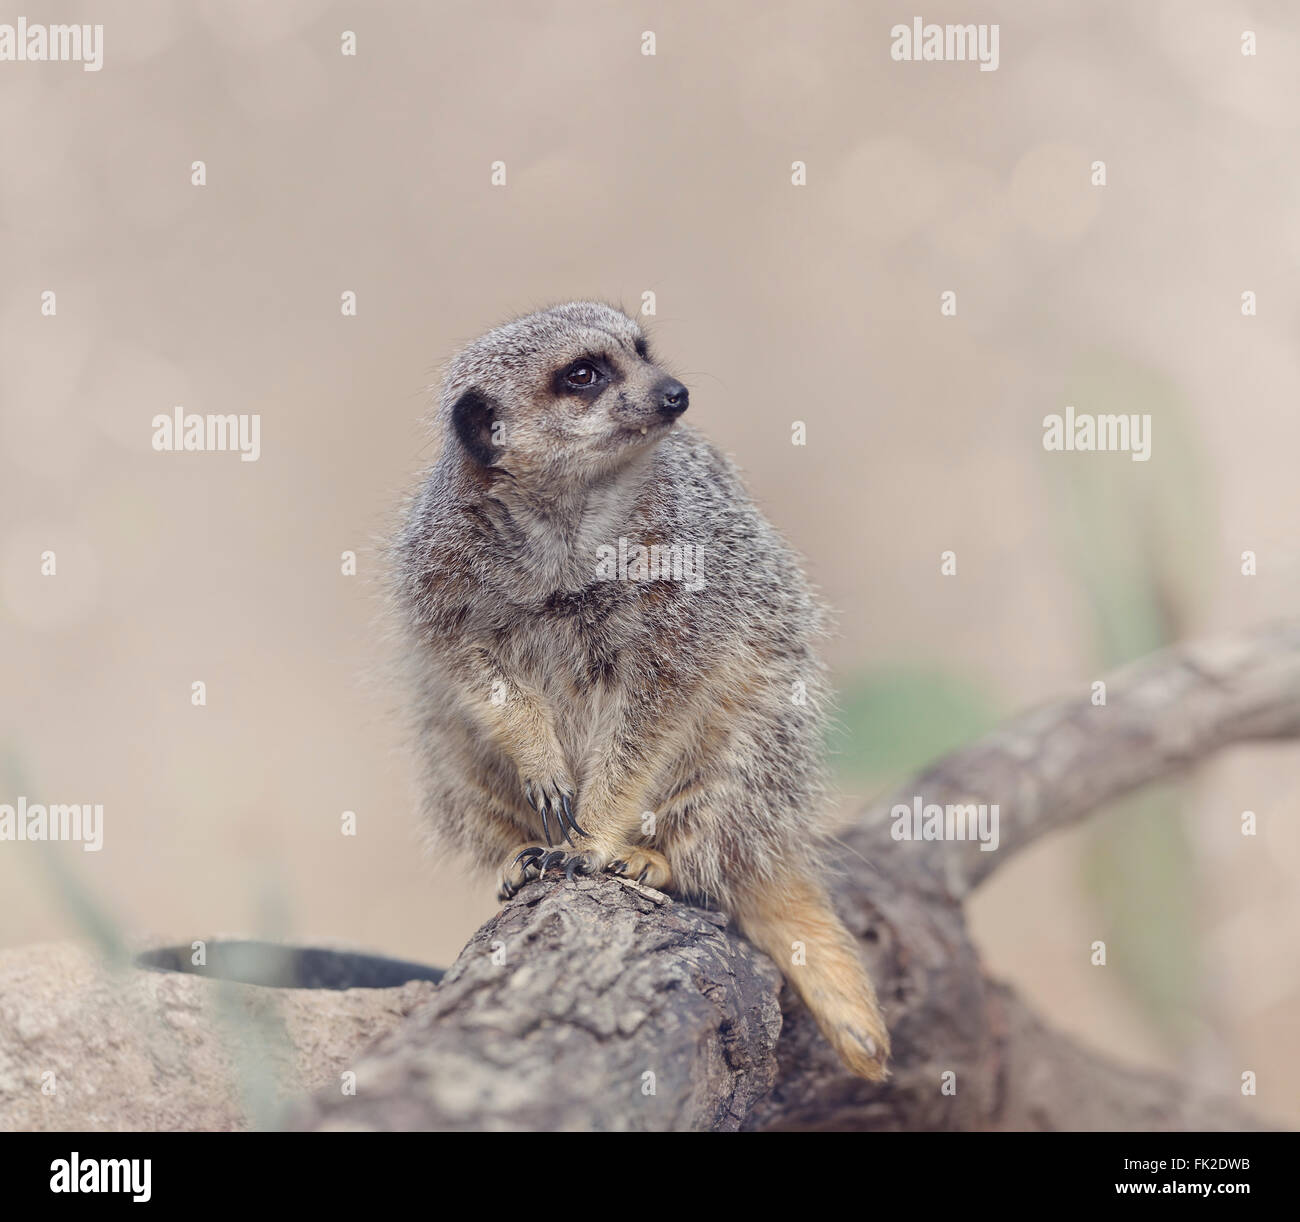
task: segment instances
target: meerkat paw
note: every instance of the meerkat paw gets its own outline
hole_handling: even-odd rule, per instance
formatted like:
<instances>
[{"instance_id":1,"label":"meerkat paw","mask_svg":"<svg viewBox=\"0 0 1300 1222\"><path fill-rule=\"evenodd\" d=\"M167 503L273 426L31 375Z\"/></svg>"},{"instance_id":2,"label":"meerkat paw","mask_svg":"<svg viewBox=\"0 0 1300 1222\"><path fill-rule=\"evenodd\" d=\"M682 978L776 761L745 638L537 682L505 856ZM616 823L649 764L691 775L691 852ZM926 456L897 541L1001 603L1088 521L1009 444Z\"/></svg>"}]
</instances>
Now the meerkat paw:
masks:
<instances>
[{"instance_id":1,"label":"meerkat paw","mask_svg":"<svg viewBox=\"0 0 1300 1222\"><path fill-rule=\"evenodd\" d=\"M576 874L612 873L660 890L667 888L673 879L667 858L656 850L646 847L621 846L611 851L595 848L568 857L565 864L565 876L571 878Z\"/></svg>"},{"instance_id":2,"label":"meerkat paw","mask_svg":"<svg viewBox=\"0 0 1300 1222\"><path fill-rule=\"evenodd\" d=\"M501 870L498 897L503 902L512 898L527 882L544 877L549 872L558 875L561 871L566 879L609 872L659 890L666 889L671 883L671 871L667 859L656 850L644 847L622 848L613 853L594 850L572 853L535 844L519 846L508 856Z\"/></svg>"},{"instance_id":3,"label":"meerkat paw","mask_svg":"<svg viewBox=\"0 0 1300 1222\"><path fill-rule=\"evenodd\" d=\"M548 846L554 845L557 834L572 847L574 843L569 834L570 830L580 836L588 835L578 824L575 817L576 796L572 784L556 779L540 781L525 776L523 780L524 796L529 806L540 816L543 834Z\"/></svg>"},{"instance_id":4,"label":"meerkat paw","mask_svg":"<svg viewBox=\"0 0 1300 1222\"><path fill-rule=\"evenodd\" d=\"M528 882L535 878L542 878L548 870L552 870L564 860L565 854L558 850L553 851L536 844L526 844L517 847L507 856L499 874L499 886L497 897L502 902L509 900Z\"/></svg>"},{"instance_id":5,"label":"meerkat paw","mask_svg":"<svg viewBox=\"0 0 1300 1222\"><path fill-rule=\"evenodd\" d=\"M629 878L657 890L665 890L671 885L672 875L668 861L662 853L648 847L637 847L621 851L605 868L610 872L625 878Z\"/></svg>"}]
</instances>

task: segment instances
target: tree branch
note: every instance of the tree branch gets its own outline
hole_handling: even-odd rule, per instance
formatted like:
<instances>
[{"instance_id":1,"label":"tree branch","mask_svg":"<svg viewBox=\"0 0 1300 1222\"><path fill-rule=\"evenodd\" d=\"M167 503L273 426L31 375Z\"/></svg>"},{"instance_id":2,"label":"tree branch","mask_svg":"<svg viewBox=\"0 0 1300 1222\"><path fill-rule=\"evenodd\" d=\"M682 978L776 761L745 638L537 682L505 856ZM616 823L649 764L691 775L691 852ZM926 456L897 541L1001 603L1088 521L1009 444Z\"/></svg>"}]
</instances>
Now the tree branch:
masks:
<instances>
[{"instance_id":1,"label":"tree branch","mask_svg":"<svg viewBox=\"0 0 1300 1222\"><path fill-rule=\"evenodd\" d=\"M1048 1029L1006 988L985 979L967 930L961 901L1004 858L1099 806L1234 743L1300 737L1300 621L1212 643L1167 650L1107 679L1107 705L1094 708L1084 695L1037 710L929 769L889 801L870 808L843 842L873 866L837 883L837 905L860 942L880 990L894 1041L893 1078L882 1087L848 1076L771 963L713 915L612 878L535 881L472 938L433 996L358 1066L358 1096L319 1095L302 1108L296 1123L303 1128L732 1129L1243 1128L1267 1125L1235 1104L1203 1098L1174 1079L1121 1066ZM918 795L927 803L998 803L1001 849L982 853L976 843L894 841L889 833L889 809ZM956 1073L956 1094L939 1089L945 1070Z\"/></svg>"}]
</instances>

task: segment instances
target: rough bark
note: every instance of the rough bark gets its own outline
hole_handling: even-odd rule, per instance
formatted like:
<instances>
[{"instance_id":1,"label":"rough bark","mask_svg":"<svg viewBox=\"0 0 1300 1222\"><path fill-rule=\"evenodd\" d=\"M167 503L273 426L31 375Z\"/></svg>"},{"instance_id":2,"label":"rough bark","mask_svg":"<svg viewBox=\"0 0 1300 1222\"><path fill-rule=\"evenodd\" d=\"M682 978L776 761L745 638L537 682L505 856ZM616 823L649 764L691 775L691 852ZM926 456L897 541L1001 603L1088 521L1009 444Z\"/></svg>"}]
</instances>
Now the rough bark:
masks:
<instances>
[{"instance_id":1,"label":"rough bark","mask_svg":"<svg viewBox=\"0 0 1300 1222\"><path fill-rule=\"evenodd\" d=\"M772 1085L781 1019L777 996L781 976L773 964L742 940L726 935L722 917L671 901L658 892L612 879L537 881L476 934L438 987L434 998L359 1065L356 1097L331 1096L317 1103L313 1127L396 1129L735 1129Z\"/></svg>"},{"instance_id":2,"label":"rough bark","mask_svg":"<svg viewBox=\"0 0 1300 1222\"><path fill-rule=\"evenodd\" d=\"M1121 1066L1048 1029L1006 988L986 979L966 927L962 900L1008 856L1126 792L1189 767L1229 744L1300 737L1300 621L1229 639L1166 651L1108 678L1106 706L1092 707L1088 692L1031 713L938 764L866 813L843 838L850 860L865 863L839 881L835 897L877 980L894 1040L893 1077L883 1088L847 1076L773 965L713 915L613 879L536 881L474 936L433 996L359 1064L357 1097L317 1096L295 1121L304 1128L641 1129L1233 1129L1268 1124L1237 1103L1206 1099L1173 1078ZM889 810L918 794L928 803L998 803L1001 848L983 853L975 843L893 841L889 833ZM957 1094L940 1091L941 1074L956 1073Z\"/></svg>"},{"instance_id":3,"label":"rough bark","mask_svg":"<svg viewBox=\"0 0 1300 1222\"><path fill-rule=\"evenodd\" d=\"M231 1131L282 1125L284 1105L316 1090L335 1089L360 1052L407 1017L435 989L431 982L410 978L411 965L388 962L389 980L359 970L378 962L366 956L339 954L329 962L347 968L359 986L340 991L315 981L274 980L307 987L269 987L235 982L241 972L210 976L197 970L149 971L132 968L130 954L112 955L84 945L57 942L0 951L0 1132ZM290 965L319 963L326 953L262 945L263 953ZM232 960L215 938L210 943L214 965ZM179 958L154 947L145 961Z\"/></svg>"}]
</instances>

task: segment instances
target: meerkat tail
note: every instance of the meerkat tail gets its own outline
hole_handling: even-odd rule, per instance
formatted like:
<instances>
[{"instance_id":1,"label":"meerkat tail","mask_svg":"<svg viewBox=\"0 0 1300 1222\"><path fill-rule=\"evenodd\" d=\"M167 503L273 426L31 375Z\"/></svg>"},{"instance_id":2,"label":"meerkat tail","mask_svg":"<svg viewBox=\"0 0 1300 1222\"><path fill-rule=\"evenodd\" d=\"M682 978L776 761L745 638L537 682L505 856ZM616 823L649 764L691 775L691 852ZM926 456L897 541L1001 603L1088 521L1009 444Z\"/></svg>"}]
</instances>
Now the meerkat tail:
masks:
<instances>
[{"instance_id":1,"label":"meerkat tail","mask_svg":"<svg viewBox=\"0 0 1300 1222\"><path fill-rule=\"evenodd\" d=\"M810 1010L820 1028L848 1069L863 1078L879 1082L887 1077L885 1062L889 1053L889 1037L871 981L859 957L856 942L834 912L826 894L812 881L794 876L753 894L741 897L736 906L736 920L747 937L775 960Z\"/></svg>"}]
</instances>

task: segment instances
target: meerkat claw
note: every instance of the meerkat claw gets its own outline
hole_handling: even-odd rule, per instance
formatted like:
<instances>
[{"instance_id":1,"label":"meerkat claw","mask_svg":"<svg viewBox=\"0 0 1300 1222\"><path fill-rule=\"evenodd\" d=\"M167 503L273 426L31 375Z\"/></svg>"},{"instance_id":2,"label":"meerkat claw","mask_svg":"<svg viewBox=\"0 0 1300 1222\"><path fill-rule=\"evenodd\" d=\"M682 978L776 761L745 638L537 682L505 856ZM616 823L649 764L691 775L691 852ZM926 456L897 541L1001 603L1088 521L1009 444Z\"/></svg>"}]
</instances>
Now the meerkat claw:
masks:
<instances>
[{"instance_id":1,"label":"meerkat claw","mask_svg":"<svg viewBox=\"0 0 1300 1222\"><path fill-rule=\"evenodd\" d=\"M552 812L552 806L545 790L538 786L538 792L534 792L534 783L530 778L524 781L524 796L532 810L540 815L543 833L548 846L553 846L554 840L548 815L554 813L557 826L563 834L564 828L558 809ZM569 840L566 833L565 839Z\"/></svg>"},{"instance_id":2,"label":"meerkat claw","mask_svg":"<svg viewBox=\"0 0 1300 1222\"><path fill-rule=\"evenodd\" d=\"M567 820L569 824L578 835L586 837L587 833L577 824L573 811L569 795L561 791L560 795L561 809L559 817Z\"/></svg>"},{"instance_id":3,"label":"meerkat claw","mask_svg":"<svg viewBox=\"0 0 1300 1222\"><path fill-rule=\"evenodd\" d=\"M547 785L536 784L530 779L525 781L524 794L531 808L540 815L543 830L548 846L555 843L551 824L569 846L576 847L569 833L570 829L580 836L588 835L577 822L573 812L573 796L563 788L561 783L553 780Z\"/></svg>"},{"instance_id":4,"label":"meerkat claw","mask_svg":"<svg viewBox=\"0 0 1300 1222\"><path fill-rule=\"evenodd\" d=\"M540 868L539 878L543 877L548 869L554 866L558 866L561 862L565 860L566 854L561 850L557 850L548 854L540 860Z\"/></svg>"},{"instance_id":5,"label":"meerkat claw","mask_svg":"<svg viewBox=\"0 0 1300 1222\"><path fill-rule=\"evenodd\" d=\"M525 866L525 871L529 866L537 864L535 859L546 851L537 846L533 846L526 849L517 856L514 864L518 864L528 859L528 866Z\"/></svg>"},{"instance_id":6,"label":"meerkat claw","mask_svg":"<svg viewBox=\"0 0 1300 1222\"><path fill-rule=\"evenodd\" d=\"M574 843L569 834L561 808L557 806L553 810L559 828L565 842L571 847L575 847Z\"/></svg>"},{"instance_id":7,"label":"meerkat claw","mask_svg":"<svg viewBox=\"0 0 1300 1222\"><path fill-rule=\"evenodd\" d=\"M580 855L571 855L566 862L564 869L565 879L572 882L576 874L581 874L585 875L588 871L585 863Z\"/></svg>"}]
</instances>

